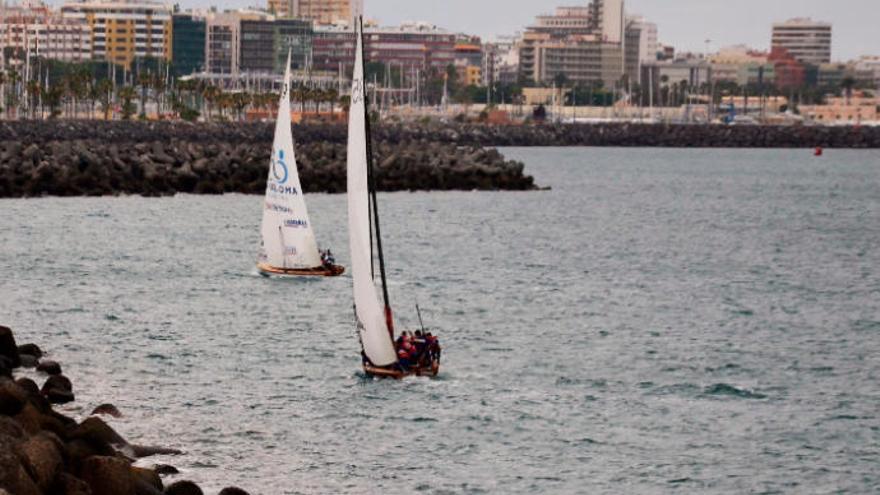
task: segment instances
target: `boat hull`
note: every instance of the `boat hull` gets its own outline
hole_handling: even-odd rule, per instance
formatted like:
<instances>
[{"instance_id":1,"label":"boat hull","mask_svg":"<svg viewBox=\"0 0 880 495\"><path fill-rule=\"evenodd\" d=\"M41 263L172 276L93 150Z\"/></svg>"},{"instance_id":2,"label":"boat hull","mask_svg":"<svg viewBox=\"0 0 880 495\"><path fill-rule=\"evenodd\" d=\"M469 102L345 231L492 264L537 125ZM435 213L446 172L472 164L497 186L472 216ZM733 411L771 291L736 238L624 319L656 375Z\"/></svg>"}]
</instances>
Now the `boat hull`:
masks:
<instances>
[{"instance_id":1,"label":"boat hull","mask_svg":"<svg viewBox=\"0 0 880 495\"><path fill-rule=\"evenodd\" d=\"M395 367L379 367L364 363L364 370L367 375L373 377L385 378L402 379L409 376L430 377L436 377L439 372L440 366L440 359L433 361L428 365L415 367L405 370L401 370Z\"/></svg>"},{"instance_id":2,"label":"boat hull","mask_svg":"<svg viewBox=\"0 0 880 495\"><path fill-rule=\"evenodd\" d=\"M342 266L338 265L332 265L329 267L319 267L311 269L287 269L275 267L266 264L260 263L256 267L262 275L269 276L294 277L334 277L342 275L346 269Z\"/></svg>"}]
</instances>

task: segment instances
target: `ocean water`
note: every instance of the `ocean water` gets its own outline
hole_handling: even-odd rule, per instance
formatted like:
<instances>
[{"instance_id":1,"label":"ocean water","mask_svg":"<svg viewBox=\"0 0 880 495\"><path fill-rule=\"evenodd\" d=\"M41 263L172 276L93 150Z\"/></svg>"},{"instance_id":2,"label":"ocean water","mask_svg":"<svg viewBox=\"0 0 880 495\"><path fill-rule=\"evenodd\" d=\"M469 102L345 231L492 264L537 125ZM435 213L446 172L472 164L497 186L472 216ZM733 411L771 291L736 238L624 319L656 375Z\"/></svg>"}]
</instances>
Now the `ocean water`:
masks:
<instances>
[{"instance_id":1,"label":"ocean water","mask_svg":"<svg viewBox=\"0 0 880 495\"><path fill-rule=\"evenodd\" d=\"M102 402L113 402L126 416L110 423L132 442L178 447L187 453L139 461L171 463L211 494L230 484L261 494L332 493L878 493L880 478L880 151L832 151L817 159L805 150L507 149L505 155L525 161L529 173L553 191L408 193L380 194L392 300L400 327L416 325L415 302L420 304L426 324L440 334L445 351L439 379L371 380L362 376L352 311L350 278L303 281L260 278L254 271L262 199L253 195L2 200L0 204L0 323L13 327L20 343L35 341L61 362L74 385L78 401L62 409L80 417ZM320 243L333 248L342 264L348 262L344 195L313 195L307 198Z\"/></svg>"}]
</instances>

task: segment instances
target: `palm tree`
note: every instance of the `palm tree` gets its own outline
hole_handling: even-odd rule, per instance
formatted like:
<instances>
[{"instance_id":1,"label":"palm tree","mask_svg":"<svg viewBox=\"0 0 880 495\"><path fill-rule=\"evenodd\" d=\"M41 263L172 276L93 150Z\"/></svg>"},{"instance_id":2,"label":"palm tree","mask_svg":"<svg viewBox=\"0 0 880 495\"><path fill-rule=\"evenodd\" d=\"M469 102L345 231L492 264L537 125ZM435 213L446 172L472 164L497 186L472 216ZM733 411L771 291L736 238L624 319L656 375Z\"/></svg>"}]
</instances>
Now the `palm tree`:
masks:
<instances>
[{"instance_id":1,"label":"palm tree","mask_svg":"<svg viewBox=\"0 0 880 495\"><path fill-rule=\"evenodd\" d=\"M136 110L136 108L132 102L137 94L135 88L130 86L124 86L118 90L118 97L121 102L122 114L122 118L125 120L129 120Z\"/></svg>"},{"instance_id":2,"label":"palm tree","mask_svg":"<svg viewBox=\"0 0 880 495\"><path fill-rule=\"evenodd\" d=\"M102 79L92 87L92 98L98 101L104 116L104 120L110 120L110 113L112 109L112 97L113 83L108 79Z\"/></svg>"},{"instance_id":3,"label":"palm tree","mask_svg":"<svg viewBox=\"0 0 880 495\"><path fill-rule=\"evenodd\" d=\"M19 82L21 78L19 74L15 68L10 68L8 74L10 88L6 95L6 104L7 118L9 118L9 112L13 110L13 119L17 115L16 111L19 104L19 94L17 88Z\"/></svg>"},{"instance_id":4,"label":"palm tree","mask_svg":"<svg viewBox=\"0 0 880 495\"><path fill-rule=\"evenodd\" d=\"M146 119L146 106L148 95L148 90L151 84L151 75L147 72L142 72L138 74L137 83L140 87L139 97L140 105L140 111L139 118Z\"/></svg>"},{"instance_id":5,"label":"palm tree","mask_svg":"<svg viewBox=\"0 0 880 495\"><path fill-rule=\"evenodd\" d=\"M207 105L207 117L209 121L212 116L212 112L213 108L220 98L223 92L217 87L209 84L204 87L202 91L202 95Z\"/></svg>"},{"instance_id":6,"label":"palm tree","mask_svg":"<svg viewBox=\"0 0 880 495\"><path fill-rule=\"evenodd\" d=\"M668 84L669 80L669 76L665 74L660 76L661 86L661 95L664 101L662 101L661 106L668 106L669 86Z\"/></svg>"},{"instance_id":7,"label":"palm tree","mask_svg":"<svg viewBox=\"0 0 880 495\"><path fill-rule=\"evenodd\" d=\"M242 120L243 112L246 107L251 104L253 100L252 96L248 93L243 92L239 92L232 95L231 102L232 107L235 109L237 118L240 122Z\"/></svg>"},{"instance_id":8,"label":"palm tree","mask_svg":"<svg viewBox=\"0 0 880 495\"><path fill-rule=\"evenodd\" d=\"M30 118L35 120L37 108L40 100L42 88L38 80L29 80L26 85L26 92L28 100L28 105L30 112Z\"/></svg>"},{"instance_id":9,"label":"palm tree","mask_svg":"<svg viewBox=\"0 0 880 495\"><path fill-rule=\"evenodd\" d=\"M841 81L840 86L844 90L846 101L846 105L849 106L852 97L853 89L856 85L856 81L854 77L850 75L846 75Z\"/></svg>"},{"instance_id":10,"label":"palm tree","mask_svg":"<svg viewBox=\"0 0 880 495\"><path fill-rule=\"evenodd\" d=\"M339 102L339 91L335 88L330 88L325 91L325 99L329 102L330 106L330 111L331 117L333 116L336 104Z\"/></svg>"}]
</instances>

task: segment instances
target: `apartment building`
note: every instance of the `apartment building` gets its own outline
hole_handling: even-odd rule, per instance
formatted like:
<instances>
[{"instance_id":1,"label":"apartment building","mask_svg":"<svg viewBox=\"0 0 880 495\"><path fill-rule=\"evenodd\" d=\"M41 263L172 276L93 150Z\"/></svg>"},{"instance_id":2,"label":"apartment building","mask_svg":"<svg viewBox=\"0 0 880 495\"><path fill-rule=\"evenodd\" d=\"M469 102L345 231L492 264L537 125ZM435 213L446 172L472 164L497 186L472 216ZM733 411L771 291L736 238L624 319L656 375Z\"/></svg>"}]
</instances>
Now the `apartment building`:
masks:
<instances>
[{"instance_id":1,"label":"apartment building","mask_svg":"<svg viewBox=\"0 0 880 495\"><path fill-rule=\"evenodd\" d=\"M795 18L782 23L774 24L772 30L771 49L781 48L787 50L798 62L816 65L830 63L832 50L832 27L831 23L814 21L808 18Z\"/></svg>"},{"instance_id":2,"label":"apartment building","mask_svg":"<svg viewBox=\"0 0 880 495\"><path fill-rule=\"evenodd\" d=\"M74 21L84 21L89 27L92 33L92 54L94 59L111 61L129 69L135 57L150 57L167 60L171 60L171 8L165 4L140 0L89 0L80 2L67 2L61 8L62 17Z\"/></svg>"},{"instance_id":3,"label":"apartment building","mask_svg":"<svg viewBox=\"0 0 880 495\"><path fill-rule=\"evenodd\" d=\"M549 83L562 75L569 81L580 83L595 83L600 81L609 87L615 84L624 73L624 21L622 0L593 0L588 7L557 7L555 14L539 16L534 25L529 27L523 36L520 48L519 65L521 77L538 83Z\"/></svg>"},{"instance_id":4,"label":"apartment building","mask_svg":"<svg viewBox=\"0 0 880 495\"><path fill-rule=\"evenodd\" d=\"M428 70L432 69L441 70L454 63L456 38L453 34L426 23L410 23L395 27L365 26L364 35L366 62L377 62L411 69ZM313 69L336 72L342 69L349 70L354 61L355 39L351 29L339 26L316 26L312 43Z\"/></svg>"},{"instance_id":5,"label":"apartment building","mask_svg":"<svg viewBox=\"0 0 880 495\"><path fill-rule=\"evenodd\" d=\"M9 59L23 61L27 56L72 62L84 61L92 57L92 38L90 28L84 20L66 19L41 2L32 2L1 8L0 13L0 42L4 48L3 56Z\"/></svg>"}]
</instances>

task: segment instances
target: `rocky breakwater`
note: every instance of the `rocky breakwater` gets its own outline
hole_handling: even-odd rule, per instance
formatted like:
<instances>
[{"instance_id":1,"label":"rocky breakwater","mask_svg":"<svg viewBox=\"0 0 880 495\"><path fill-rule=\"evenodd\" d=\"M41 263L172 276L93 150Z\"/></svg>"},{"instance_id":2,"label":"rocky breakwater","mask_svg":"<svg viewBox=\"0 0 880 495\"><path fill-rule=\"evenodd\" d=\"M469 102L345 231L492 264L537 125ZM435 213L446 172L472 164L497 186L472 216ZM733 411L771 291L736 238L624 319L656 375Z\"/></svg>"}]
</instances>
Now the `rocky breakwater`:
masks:
<instances>
[{"instance_id":1,"label":"rocky breakwater","mask_svg":"<svg viewBox=\"0 0 880 495\"><path fill-rule=\"evenodd\" d=\"M75 401L73 384L62 372L61 364L44 358L42 349L34 344L17 345L12 330L0 325L0 495L202 495L203 491L194 483L182 479L166 486L160 474L178 473L173 467L165 465L149 468L135 467L134 460L157 454L174 454L179 452L173 449L138 445L128 442L99 416L121 417L120 411L110 404L98 405L89 417L78 421L55 410L52 405ZM220 495L246 495L246 491L233 487L222 489ZM34 368L29 374L45 381L41 387L31 378L20 376L21 369Z\"/></svg>"},{"instance_id":2,"label":"rocky breakwater","mask_svg":"<svg viewBox=\"0 0 880 495\"><path fill-rule=\"evenodd\" d=\"M461 123L426 123L419 125L389 125L378 128L377 135L384 141L430 139L438 142L472 146L595 146L640 147L783 148L810 148L818 146L829 148L880 148L880 126L795 126L647 124L631 123L569 124L511 125L492 125Z\"/></svg>"},{"instance_id":3,"label":"rocky breakwater","mask_svg":"<svg viewBox=\"0 0 880 495\"><path fill-rule=\"evenodd\" d=\"M193 124L182 122L124 122L40 121L7 123L0 127L0 197L136 194L152 196L179 193L217 194L228 192L259 194L265 191L274 127L266 123ZM378 133L374 145L377 169L376 178L378 189L386 191L413 190L527 190L535 188L533 178L524 174L524 164L506 160L498 151L475 144L463 146L448 140L440 140L427 133L397 135L384 129ZM345 188L346 157L345 126L298 126L294 130L301 181L306 192L343 192Z\"/></svg>"}]
</instances>

